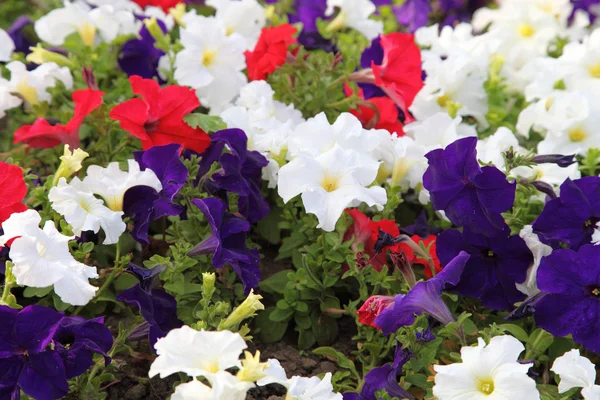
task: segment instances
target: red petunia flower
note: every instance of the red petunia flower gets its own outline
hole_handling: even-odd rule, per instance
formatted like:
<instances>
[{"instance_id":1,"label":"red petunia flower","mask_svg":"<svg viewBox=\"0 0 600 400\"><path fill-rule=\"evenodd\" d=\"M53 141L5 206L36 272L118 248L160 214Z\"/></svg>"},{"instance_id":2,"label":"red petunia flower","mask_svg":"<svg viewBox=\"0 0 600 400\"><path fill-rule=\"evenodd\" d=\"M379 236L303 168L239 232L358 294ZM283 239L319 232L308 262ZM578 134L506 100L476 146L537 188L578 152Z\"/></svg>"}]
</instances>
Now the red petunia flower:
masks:
<instances>
[{"instance_id":1,"label":"red petunia flower","mask_svg":"<svg viewBox=\"0 0 600 400\"><path fill-rule=\"evenodd\" d=\"M72 97L75 105L73 118L66 125L58 124L53 125L45 119L41 118L37 119L33 125L25 125L18 129L14 134L14 143L25 143L32 147L41 149L50 148L63 144L68 144L71 149L80 148L79 130L85 118L98 107L102 104L102 97L104 93L97 90L86 89L73 92Z\"/></svg>"},{"instance_id":2,"label":"red petunia flower","mask_svg":"<svg viewBox=\"0 0 600 400\"><path fill-rule=\"evenodd\" d=\"M424 247L429 249L429 254L432 259L434 267L437 273L441 272L442 268L436 252L436 235L430 235L424 239L417 235L410 237L414 242L418 244L422 243ZM411 263L416 263L424 265L424 273L429 278L433 277L428 261L416 255L408 245L404 243L399 243L397 246L404 252Z\"/></svg>"},{"instance_id":3,"label":"red petunia flower","mask_svg":"<svg viewBox=\"0 0 600 400\"><path fill-rule=\"evenodd\" d=\"M376 295L368 298L363 304L357 312L359 318L358 319L360 323L371 326L375 328L380 329L374 322L376 318L382 311L391 306L394 302L394 297L390 296L386 296Z\"/></svg>"},{"instance_id":4,"label":"red petunia flower","mask_svg":"<svg viewBox=\"0 0 600 400\"><path fill-rule=\"evenodd\" d=\"M381 44L384 54L383 60L381 65L376 65L373 61L371 65L376 85L380 86L386 93L403 111L407 118L407 123L412 121L408 109L417 94L423 86L421 63L421 51L415 42L413 34L397 33L392 33L381 36Z\"/></svg>"},{"instance_id":5,"label":"red petunia flower","mask_svg":"<svg viewBox=\"0 0 600 400\"><path fill-rule=\"evenodd\" d=\"M359 105L358 109L353 109L349 112L357 117L361 122L365 129L384 129L399 136L404 136L403 125L400 121L398 109L394 101L387 97L374 97L364 101L372 106L363 105ZM352 95L353 91L347 84L345 90L348 96ZM359 88L359 97L364 99L362 92Z\"/></svg>"},{"instance_id":6,"label":"red petunia flower","mask_svg":"<svg viewBox=\"0 0 600 400\"><path fill-rule=\"evenodd\" d=\"M151 6L161 7L166 14L170 8L174 8L179 4L184 2L184 0L132 0L136 3L143 8Z\"/></svg>"},{"instance_id":7,"label":"red petunia flower","mask_svg":"<svg viewBox=\"0 0 600 400\"><path fill-rule=\"evenodd\" d=\"M193 89L181 86L169 86L161 89L158 83L151 79L144 79L138 76L131 76L130 81L133 92L141 96L124 102L114 107L110 113L110 117L120 122L120 127L140 139L144 150L153 146L177 143L188 149L201 153L210 145L210 138L203 130L191 127L184 122L183 117L201 105Z\"/></svg>"},{"instance_id":8,"label":"red petunia flower","mask_svg":"<svg viewBox=\"0 0 600 400\"><path fill-rule=\"evenodd\" d=\"M252 52L248 51L244 53L246 59L248 76L250 80L265 80L268 74L274 72L276 68L285 63L289 46L298 42L293 36L298 29L288 24L284 24L276 27L267 28L263 28L257 44Z\"/></svg>"},{"instance_id":9,"label":"red petunia flower","mask_svg":"<svg viewBox=\"0 0 600 400\"><path fill-rule=\"evenodd\" d=\"M22 202L27 192L27 187L24 181L22 169L20 167L2 162L0 162L0 225L9 218L11 214L26 211L27 207Z\"/></svg>"}]
</instances>

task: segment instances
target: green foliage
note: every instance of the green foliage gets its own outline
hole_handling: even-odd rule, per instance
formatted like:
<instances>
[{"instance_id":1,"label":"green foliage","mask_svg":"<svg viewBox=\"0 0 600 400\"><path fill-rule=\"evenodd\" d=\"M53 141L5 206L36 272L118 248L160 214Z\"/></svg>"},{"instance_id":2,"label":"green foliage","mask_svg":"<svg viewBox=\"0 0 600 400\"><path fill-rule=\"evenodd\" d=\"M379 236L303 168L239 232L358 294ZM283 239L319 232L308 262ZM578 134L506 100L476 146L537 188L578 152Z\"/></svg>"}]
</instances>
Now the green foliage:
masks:
<instances>
[{"instance_id":1,"label":"green foliage","mask_svg":"<svg viewBox=\"0 0 600 400\"><path fill-rule=\"evenodd\" d=\"M187 124L193 128L199 128L208 133L225 129L228 127L225 123L220 117L203 114L195 113L185 115L184 120Z\"/></svg>"}]
</instances>

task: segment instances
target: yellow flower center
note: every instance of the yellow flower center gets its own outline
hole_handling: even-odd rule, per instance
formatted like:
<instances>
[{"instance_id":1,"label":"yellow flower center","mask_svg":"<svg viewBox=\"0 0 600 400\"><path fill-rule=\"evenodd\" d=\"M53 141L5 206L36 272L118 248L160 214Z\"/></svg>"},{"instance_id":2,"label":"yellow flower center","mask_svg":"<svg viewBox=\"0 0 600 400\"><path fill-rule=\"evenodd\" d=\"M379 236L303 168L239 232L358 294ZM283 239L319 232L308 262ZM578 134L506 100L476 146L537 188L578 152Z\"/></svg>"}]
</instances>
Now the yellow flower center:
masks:
<instances>
[{"instance_id":1,"label":"yellow flower center","mask_svg":"<svg viewBox=\"0 0 600 400\"><path fill-rule=\"evenodd\" d=\"M594 78L600 79L600 63L598 63L588 68L588 71L591 77L592 76Z\"/></svg>"},{"instance_id":2,"label":"yellow flower center","mask_svg":"<svg viewBox=\"0 0 600 400\"><path fill-rule=\"evenodd\" d=\"M585 140L587 136L587 132L581 127L577 127L569 131L568 134L569 138L571 142L577 142L575 143L581 142Z\"/></svg>"},{"instance_id":3,"label":"yellow flower center","mask_svg":"<svg viewBox=\"0 0 600 400\"><path fill-rule=\"evenodd\" d=\"M600 288L595 288L592 290L592 294L596 296L600 296Z\"/></svg>"},{"instance_id":4,"label":"yellow flower center","mask_svg":"<svg viewBox=\"0 0 600 400\"><path fill-rule=\"evenodd\" d=\"M36 89L28 84L27 77L20 82L16 86L17 91L25 101L32 105L37 105L39 102L37 91Z\"/></svg>"},{"instance_id":5,"label":"yellow flower center","mask_svg":"<svg viewBox=\"0 0 600 400\"><path fill-rule=\"evenodd\" d=\"M214 360L207 363L202 366L202 369L206 370L212 373L216 373L220 370L219 369L218 361Z\"/></svg>"},{"instance_id":6,"label":"yellow flower center","mask_svg":"<svg viewBox=\"0 0 600 400\"><path fill-rule=\"evenodd\" d=\"M202 57L202 64L207 67L208 67L214 63L216 54L217 52L214 50L209 50L205 51Z\"/></svg>"},{"instance_id":7,"label":"yellow flower center","mask_svg":"<svg viewBox=\"0 0 600 400\"><path fill-rule=\"evenodd\" d=\"M487 378L479 381L479 391L485 395L489 395L493 393L495 388L494 387L494 383L492 379L491 378Z\"/></svg>"},{"instance_id":8,"label":"yellow flower center","mask_svg":"<svg viewBox=\"0 0 600 400\"><path fill-rule=\"evenodd\" d=\"M332 192L338 189L339 187L339 178L336 176L334 176L326 174L320 183L324 190L328 192Z\"/></svg>"},{"instance_id":9,"label":"yellow flower center","mask_svg":"<svg viewBox=\"0 0 600 400\"><path fill-rule=\"evenodd\" d=\"M228 26L226 28L226 33L225 31L226 36L229 36L235 32L235 31L232 27Z\"/></svg>"},{"instance_id":10,"label":"yellow flower center","mask_svg":"<svg viewBox=\"0 0 600 400\"><path fill-rule=\"evenodd\" d=\"M96 27L86 21L83 25L78 28L78 32L83 42L89 47L93 47L95 41Z\"/></svg>"},{"instance_id":11,"label":"yellow flower center","mask_svg":"<svg viewBox=\"0 0 600 400\"><path fill-rule=\"evenodd\" d=\"M518 29L519 34L523 37L526 38L532 37L536 32L534 28L529 24L521 24Z\"/></svg>"},{"instance_id":12,"label":"yellow flower center","mask_svg":"<svg viewBox=\"0 0 600 400\"><path fill-rule=\"evenodd\" d=\"M437 98L437 102L442 108L446 108L448 104L452 99L451 95L447 94L443 94L445 95L440 96Z\"/></svg>"}]
</instances>

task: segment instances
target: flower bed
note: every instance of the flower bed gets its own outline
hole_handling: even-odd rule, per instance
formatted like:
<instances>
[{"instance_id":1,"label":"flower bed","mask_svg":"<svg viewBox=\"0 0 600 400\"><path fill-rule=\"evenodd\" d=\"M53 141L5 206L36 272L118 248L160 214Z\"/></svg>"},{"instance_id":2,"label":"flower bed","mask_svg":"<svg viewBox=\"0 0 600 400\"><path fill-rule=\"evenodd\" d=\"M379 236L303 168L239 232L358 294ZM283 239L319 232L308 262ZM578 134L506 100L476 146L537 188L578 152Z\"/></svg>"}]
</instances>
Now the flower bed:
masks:
<instances>
[{"instance_id":1,"label":"flower bed","mask_svg":"<svg viewBox=\"0 0 600 400\"><path fill-rule=\"evenodd\" d=\"M535 400L600 399L595 366L600 360L600 125L597 120L600 89L600 0L324 0L6 0L0 3L0 264L4 282L0 306L0 399L345 400Z\"/></svg>"}]
</instances>

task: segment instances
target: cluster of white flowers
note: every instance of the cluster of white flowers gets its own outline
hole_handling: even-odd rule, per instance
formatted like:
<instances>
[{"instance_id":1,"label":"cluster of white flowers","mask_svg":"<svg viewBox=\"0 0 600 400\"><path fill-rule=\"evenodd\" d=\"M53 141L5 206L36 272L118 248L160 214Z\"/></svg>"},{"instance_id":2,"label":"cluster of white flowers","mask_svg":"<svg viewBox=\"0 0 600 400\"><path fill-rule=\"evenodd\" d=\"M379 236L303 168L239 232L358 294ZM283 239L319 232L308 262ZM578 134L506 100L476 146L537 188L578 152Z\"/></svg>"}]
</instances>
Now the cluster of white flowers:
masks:
<instances>
[{"instance_id":1,"label":"cluster of white flowers","mask_svg":"<svg viewBox=\"0 0 600 400\"><path fill-rule=\"evenodd\" d=\"M180 384L170 399L175 400L244 400L249 389L257 385L262 386L274 383L282 384L288 391L286 399L293 400L341 400L343 395L334 393L331 381L331 373L327 373L323 379L316 377L307 378L296 376L288 379L278 360L270 359L266 362L260 362L260 351L253 355L244 349L248 347L240 334L227 331L210 332L202 330L198 331L188 326L172 330L164 337L158 340L155 347L158 356L151 366L149 373L150 378L157 375L163 378L181 371L194 379L189 382ZM206 383L201 382L198 378L205 378ZM245 359L240 360L243 350ZM235 375L230 371L237 369Z\"/></svg>"}]
</instances>

